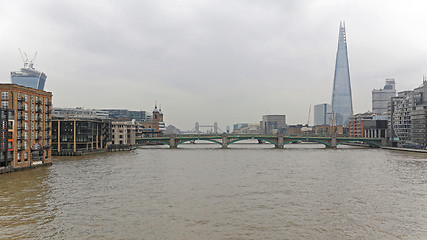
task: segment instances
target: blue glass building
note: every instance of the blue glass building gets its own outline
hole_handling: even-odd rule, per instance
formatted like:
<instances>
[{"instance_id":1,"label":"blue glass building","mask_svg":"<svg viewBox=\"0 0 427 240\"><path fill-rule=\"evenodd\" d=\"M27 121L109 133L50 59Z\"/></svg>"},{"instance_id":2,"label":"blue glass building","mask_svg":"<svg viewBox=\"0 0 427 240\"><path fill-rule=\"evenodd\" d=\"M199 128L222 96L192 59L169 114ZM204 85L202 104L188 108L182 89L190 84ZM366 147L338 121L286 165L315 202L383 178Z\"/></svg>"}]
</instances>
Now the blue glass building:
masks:
<instances>
[{"instance_id":1,"label":"blue glass building","mask_svg":"<svg viewBox=\"0 0 427 240\"><path fill-rule=\"evenodd\" d=\"M47 76L42 72L40 72L34 69L32 64L26 64L25 62L23 69L22 67L19 71L11 72L11 81L14 85L15 84L40 90L44 90L45 83Z\"/></svg>"},{"instance_id":2,"label":"blue glass building","mask_svg":"<svg viewBox=\"0 0 427 240\"><path fill-rule=\"evenodd\" d=\"M335 117L336 125L348 125L348 118L353 114L352 99L351 90L349 69L346 38L345 27L345 23L340 23L339 38L336 59L335 71L334 80L332 100L332 106L333 114Z\"/></svg>"}]
</instances>

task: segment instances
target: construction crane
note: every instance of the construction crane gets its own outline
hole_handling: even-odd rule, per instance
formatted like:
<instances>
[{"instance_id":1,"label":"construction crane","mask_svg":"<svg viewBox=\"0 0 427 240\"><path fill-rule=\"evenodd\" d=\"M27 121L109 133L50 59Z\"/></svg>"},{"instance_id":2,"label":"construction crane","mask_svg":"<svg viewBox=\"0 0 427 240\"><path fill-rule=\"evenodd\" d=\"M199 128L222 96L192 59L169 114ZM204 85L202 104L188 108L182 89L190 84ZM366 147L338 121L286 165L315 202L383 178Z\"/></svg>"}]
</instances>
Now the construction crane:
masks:
<instances>
[{"instance_id":1,"label":"construction crane","mask_svg":"<svg viewBox=\"0 0 427 240\"><path fill-rule=\"evenodd\" d=\"M308 127L309 126L311 111L311 106L310 104L309 109L308 118L306 126Z\"/></svg>"},{"instance_id":2,"label":"construction crane","mask_svg":"<svg viewBox=\"0 0 427 240\"><path fill-rule=\"evenodd\" d=\"M24 50L23 54L20 48L18 48L19 51L24 64L24 67L34 68L34 63L37 55L37 51L35 52L34 57L30 60L29 60L27 55L25 51ZM25 55L25 59L24 57Z\"/></svg>"}]
</instances>

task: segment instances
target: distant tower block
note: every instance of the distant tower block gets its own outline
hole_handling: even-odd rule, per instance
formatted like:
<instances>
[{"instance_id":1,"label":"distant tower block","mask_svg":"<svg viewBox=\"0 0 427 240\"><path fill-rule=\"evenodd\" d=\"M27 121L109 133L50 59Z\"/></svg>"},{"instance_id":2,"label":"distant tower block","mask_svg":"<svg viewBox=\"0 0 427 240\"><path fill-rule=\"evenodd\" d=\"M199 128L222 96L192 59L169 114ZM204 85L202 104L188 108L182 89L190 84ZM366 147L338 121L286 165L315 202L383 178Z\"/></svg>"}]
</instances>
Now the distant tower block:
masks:
<instances>
[{"instance_id":1,"label":"distant tower block","mask_svg":"<svg viewBox=\"0 0 427 240\"><path fill-rule=\"evenodd\" d=\"M334 80L332 100L332 109L335 116L337 125L348 125L348 119L353 113L352 99L350 79L348 58L347 49L346 35L345 30L345 23L341 22L340 25L339 38L336 59L335 71Z\"/></svg>"}]
</instances>

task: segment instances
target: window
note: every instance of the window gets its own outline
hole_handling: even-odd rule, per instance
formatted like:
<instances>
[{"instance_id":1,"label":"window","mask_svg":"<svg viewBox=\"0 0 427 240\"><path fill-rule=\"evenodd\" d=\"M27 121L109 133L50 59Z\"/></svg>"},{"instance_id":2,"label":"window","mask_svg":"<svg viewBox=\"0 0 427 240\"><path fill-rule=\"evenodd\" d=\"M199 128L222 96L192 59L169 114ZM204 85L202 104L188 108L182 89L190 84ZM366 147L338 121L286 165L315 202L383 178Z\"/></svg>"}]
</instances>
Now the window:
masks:
<instances>
[{"instance_id":1,"label":"window","mask_svg":"<svg viewBox=\"0 0 427 240\"><path fill-rule=\"evenodd\" d=\"M25 111L28 111L28 104L26 102L24 106Z\"/></svg>"},{"instance_id":2,"label":"window","mask_svg":"<svg viewBox=\"0 0 427 240\"><path fill-rule=\"evenodd\" d=\"M28 123L26 121L24 125L26 131L27 129L28 131Z\"/></svg>"},{"instance_id":3,"label":"window","mask_svg":"<svg viewBox=\"0 0 427 240\"><path fill-rule=\"evenodd\" d=\"M26 151L24 154L24 158L27 159L28 157L28 153Z\"/></svg>"},{"instance_id":4,"label":"window","mask_svg":"<svg viewBox=\"0 0 427 240\"><path fill-rule=\"evenodd\" d=\"M26 93L25 95L24 99L25 97L25 102L28 102L28 95Z\"/></svg>"},{"instance_id":5,"label":"window","mask_svg":"<svg viewBox=\"0 0 427 240\"><path fill-rule=\"evenodd\" d=\"M24 149L27 149L27 142L25 140L24 145Z\"/></svg>"},{"instance_id":6,"label":"window","mask_svg":"<svg viewBox=\"0 0 427 240\"><path fill-rule=\"evenodd\" d=\"M28 121L28 113L25 113L25 121Z\"/></svg>"},{"instance_id":7,"label":"window","mask_svg":"<svg viewBox=\"0 0 427 240\"><path fill-rule=\"evenodd\" d=\"M5 100L9 99L9 92L2 92L2 99Z\"/></svg>"},{"instance_id":8,"label":"window","mask_svg":"<svg viewBox=\"0 0 427 240\"><path fill-rule=\"evenodd\" d=\"M8 142L8 149L13 149L13 145L12 142Z\"/></svg>"},{"instance_id":9,"label":"window","mask_svg":"<svg viewBox=\"0 0 427 240\"><path fill-rule=\"evenodd\" d=\"M17 155L17 159L20 160L21 158L21 153L18 153Z\"/></svg>"},{"instance_id":10,"label":"window","mask_svg":"<svg viewBox=\"0 0 427 240\"><path fill-rule=\"evenodd\" d=\"M1 104L1 108L8 108L8 103L10 102L6 101L2 101Z\"/></svg>"},{"instance_id":11,"label":"window","mask_svg":"<svg viewBox=\"0 0 427 240\"><path fill-rule=\"evenodd\" d=\"M27 140L28 138L28 133L26 132L24 132L24 139ZM25 144L25 149L26 147L26 142Z\"/></svg>"}]
</instances>

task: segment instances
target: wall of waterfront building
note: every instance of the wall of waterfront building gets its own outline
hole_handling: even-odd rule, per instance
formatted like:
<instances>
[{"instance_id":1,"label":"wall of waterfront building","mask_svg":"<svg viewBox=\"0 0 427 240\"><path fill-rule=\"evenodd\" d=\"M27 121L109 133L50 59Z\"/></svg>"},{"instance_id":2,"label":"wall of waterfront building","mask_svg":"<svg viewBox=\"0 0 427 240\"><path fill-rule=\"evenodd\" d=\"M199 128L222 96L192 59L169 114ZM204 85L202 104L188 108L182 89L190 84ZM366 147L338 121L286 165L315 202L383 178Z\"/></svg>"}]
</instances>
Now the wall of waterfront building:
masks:
<instances>
[{"instance_id":1,"label":"wall of waterfront building","mask_svg":"<svg viewBox=\"0 0 427 240\"><path fill-rule=\"evenodd\" d=\"M51 121L52 93L32 88L21 86L14 84L0 84L1 98L1 116L0 118L2 126L1 147L0 167L12 169L26 168L38 165L51 164Z\"/></svg>"},{"instance_id":2,"label":"wall of waterfront building","mask_svg":"<svg viewBox=\"0 0 427 240\"><path fill-rule=\"evenodd\" d=\"M349 118L349 136L354 137L380 138L385 138L387 130L387 120L382 116L378 118L376 113L372 112L365 112L367 113L355 114Z\"/></svg>"},{"instance_id":3,"label":"wall of waterfront building","mask_svg":"<svg viewBox=\"0 0 427 240\"><path fill-rule=\"evenodd\" d=\"M112 135L111 148L114 148L122 146L133 146L137 143L135 142L136 134L136 126L135 122L127 121L114 121L116 122L112 122Z\"/></svg>"},{"instance_id":4,"label":"wall of waterfront building","mask_svg":"<svg viewBox=\"0 0 427 240\"><path fill-rule=\"evenodd\" d=\"M345 128L342 126L338 126L322 125L318 125L313 127L313 134L319 136L327 136L329 137L335 135L339 136L343 136L345 131Z\"/></svg>"},{"instance_id":5,"label":"wall of waterfront building","mask_svg":"<svg viewBox=\"0 0 427 240\"><path fill-rule=\"evenodd\" d=\"M14 156L13 158L14 152L14 111L10 109L6 108L0 108L0 132L1 130L0 136L1 140L0 145L1 143L0 150L0 167L7 167L13 165Z\"/></svg>"},{"instance_id":6,"label":"wall of waterfront building","mask_svg":"<svg viewBox=\"0 0 427 240\"><path fill-rule=\"evenodd\" d=\"M52 155L79 155L92 152L102 151L106 151L111 141L111 119L84 119L68 117L63 119L54 119L52 122Z\"/></svg>"},{"instance_id":7,"label":"wall of waterfront building","mask_svg":"<svg viewBox=\"0 0 427 240\"><path fill-rule=\"evenodd\" d=\"M392 98L388 106L389 132L389 144L393 146L404 147L427 148L427 82L425 79L422 85L412 91L407 91L399 92L397 97Z\"/></svg>"}]
</instances>

